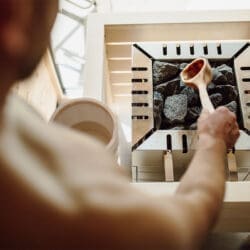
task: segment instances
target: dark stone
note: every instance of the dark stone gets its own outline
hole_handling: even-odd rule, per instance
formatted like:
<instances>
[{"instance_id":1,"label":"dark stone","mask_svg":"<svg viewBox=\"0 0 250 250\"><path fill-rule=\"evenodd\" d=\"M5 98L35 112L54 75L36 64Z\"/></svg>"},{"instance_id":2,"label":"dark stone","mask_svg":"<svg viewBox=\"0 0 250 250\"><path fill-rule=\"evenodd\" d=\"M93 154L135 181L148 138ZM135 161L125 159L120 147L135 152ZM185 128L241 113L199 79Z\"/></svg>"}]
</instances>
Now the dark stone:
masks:
<instances>
[{"instance_id":1,"label":"dark stone","mask_svg":"<svg viewBox=\"0 0 250 250\"><path fill-rule=\"evenodd\" d=\"M186 129L195 130L197 129L197 120L202 110L198 90L192 88L188 86L182 81L178 75L189 63L170 63L158 61L154 61L153 66L153 81L154 85L153 100L154 106L153 110L154 116L154 123L155 129L161 129L182 130ZM220 63L214 62L212 67L213 80L208 84L207 89L211 102L215 108L221 105L223 105L236 114L237 112L237 104L238 92L236 86L236 82L232 67L231 67L226 64L218 65Z\"/></svg>"},{"instance_id":2,"label":"dark stone","mask_svg":"<svg viewBox=\"0 0 250 250\"><path fill-rule=\"evenodd\" d=\"M158 85L154 87L154 90L162 94L165 99L166 96L170 96L178 93L180 88L180 78L176 77L178 78L176 78L172 80Z\"/></svg>"},{"instance_id":3,"label":"dark stone","mask_svg":"<svg viewBox=\"0 0 250 250\"><path fill-rule=\"evenodd\" d=\"M166 90L166 96L174 95L179 93L180 89L180 77L177 77L172 80L168 81L168 84Z\"/></svg>"},{"instance_id":4,"label":"dark stone","mask_svg":"<svg viewBox=\"0 0 250 250\"><path fill-rule=\"evenodd\" d=\"M179 70L178 65L173 64L165 62L158 61L154 61L153 66L153 84L156 85L167 81L177 76Z\"/></svg>"},{"instance_id":5,"label":"dark stone","mask_svg":"<svg viewBox=\"0 0 250 250\"><path fill-rule=\"evenodd\" d=\"M219 85L227 85L228 83L227 84L227 79L224 74L221 73L217 68L213 68L212 73L213 75L212 82L213 80L214 84Z\"/></svg>"},{"instance_id":6,"label":"dark stone","mask_svg":"<svg viewBox=\"0 0 250 250\"><path fill-rule=\"evenodd\" d=\"M168 82L164 83L163 83L159 85L158 84L155 88L154 86L154 92L158 92L159 93L165 98L166 94L166 87L168 83Z\"/></svg>"},{"instance_id":7,"label":"dark stone","mask_svg":"<svg viewBox=\"0 0 250 250\"><path fill-rule=\"evenodd\" d=\"M197 122L194 123L189 126L190 131L191 130L196 130L197 128Z\"/></svg>"},{"instance_id":8,"label":"dark stone","mask_svg":"<svg viewBox=\"0 0 250 250\"><path fill-rule=\"evenodd\" d=\"M227 72L226 71L225 76L227 79L227 83L234 86L236 85L235 82L233 73L229 72Z\"/></svg>"},{"instance_id":9,"label":"dark stone","mask_svg":"<svg viewBox=\"0 0 250 250\"><path fill-rule=\"evenodd\" d=\"M220 72L219 73L218 69L213 67L212 70L212 78L218 77L217 76Z\"/></svg>"},{"instance_id":10,"label":"dark stone","mask_svg":"<svg viewBox=\"0 0 250 250\"><path fill-rule=\"evenodd\" d=\"M233 73L233 69L229 66L225 64L223 64L219 66L218 65L217 70L220 72L226 77L227 83L227 84L234 85L235 85L234 77Z\"/></svg>"},{"instance_id":11,"label":"dark stone","mask_svg":"<svg viewBox=\"0 0 250 250\"><path fill-rule=\"evenodd\" d=\"M195 122L198 118L201 112L201 107L195 106L197 107L193 107L189 108L185 119L188 122Z\"/></svg>"},{"instance_id":12,"label":"dark stone","mask_svg":"<svg viewBox=\"0 0 250 250\"><path fill-rule=\"evenodd\" d=\"M161 111L163 108L164 98L162 94L156 91L154 91L153 94L154 108L155 106L157 107L161 107Z\"/></svg>"},{"instance_id":13,"label":"dark stone","mask_svg":"<svg viewBox=\"0 0 250 250\"><path fill-rule=\"evenodd\" d=\"M154 91L153 95L154 105L153 113L154 117L154 126L156 129L160 129L160 128L162 121L162 116L163 106L164 100L162 94L158 92Z\"/></svg>"},{"instance_id":14,"label":"dark stone","mask_svg":"<svg viewBox=\"0 0 250 250\"><path fill-rule=\"evenodd\" d=\"M169 129L170 127L170 125L168 121L165 117L164 115L162 118L161 126L160 129Z\"/></svg>"},{"instance_id":15,"label":"dark stone","mask_svg":"<svg viewBox=\"0 0 250 250\"><path fill-rule=\"evenodd\" d=\"M192 88L187 86L179 93L182 94L183 94L187 96L188 104L188 106L194 106L198 104L199 102L199 97L198 93Z\"/></svg>"},{"instance_id":16,"label":"dark stone","mask_svg":"<svg viewBox=\"0 0 250 250\"><path fill-rule=\"evenodd\" d=\"M217 69L218 71L224 74L227 72L231 72L232 74L233 71L231 67L225 64L223 64L217 67Z\"/></svg>"},{"instance_id":17,"label":"dark stone","mask_svg":"<svg viewBox=\"0 0 250 250\"><path fill-rule=\"evenodd\" d=\"M233 101L225 105L224 106L228 108L230 111L235 113L236 115L237 113L237 105L236 101Z\"/></svg>"},{"instance_id":18,"label":"dark stone","mask_svg":"<svg viewBox=\"0 0 250 250\"><path fill-rule=\"evenodd\" d=\"M221 94L223 98L222 102L220 103L223 105L224 105L232 101L236 101L237 97L238 97L238 93L236 87L231 85L219 85L215 87L216 91L216 92Z\"/></svg>"},{"instance_id":19,"label":"dark stone","mask_svg":"<svg viewBox=\"0 0 250 250\"><path fill-rule=\"evenodd\" d=\"M212 94L215 93L216 89L216 85L212 82L208 84L207 88L208 94Z\"/></svg>"},{"instance_id":20,"label":"dark stone","mask_svg":"<svg viewBox=\"0 0 250 250\"><path fill-rule=\"evenodd\" d=\"M188 64L189 63L182 63L179 65L179 69L182 71Z\"/></svg>"},{"instance_id":21,"label":"dark stone","mask_svg":"<svg viewBox=\"0 0 250 250\"><path fill-rule=\"evenodd\" d=\"M185 130L185 127L182 125L177 125L179 126L175 126L169 129L173 130Z\"/></svg>"},{"instance_id":22,"label":"dark stone","mask_svg":"<svg viewBox=\"0 0 250 250\"><path fill-rule=\"evenodd\" d=\"M184 130L187 128L183 125L185 124L177 124L179 123L170 124L168 120L165 118L163 118L160 129L169 130Z\"/></svg>"},{"instance_id":23,"label":"dark stone","mask_svg":"<svg viewBox=\"0 0 250 250\"><path fill-rule=\"evenodd\" d=\"M180 81L180 91L182 91L187 85L181 80Z\"/></svg>"},{"instance_id":24,"label":"dark stone","mask_svg":"<svg viewBox=\"0 0 250 250\"><path fill-rule=\"evenodd\" d=\"M222 94L218 93L215 93L209 96L212 103L215 108L219 106L219 105L223 99Z\"/></svg>"},{"instance_id":25,"label":"dark stone","mask_svg":"<svg viewBox=\"0 0 250 250\"><path fill-rule=\"evenodd\" d=\"M164 109L163 111L166 118L170 124L179 123L183 123L185 119L187 112L187 96L182 94L177 94L179 95L174 95L169 97L165 100Z\"/></svg>"},{"instance_id":26,"label":"dark stone","mask_svg":"<svg viewBox=\"0 0 250 250\"><path fill-rule=\"evenodd\" d=\"M160 129L162 121L162 108L161 108L158 106L154 106L154 113L153 111L154 119L154 125L155 129L158 129L156 130Z\"/></svg>"}]
</instances>

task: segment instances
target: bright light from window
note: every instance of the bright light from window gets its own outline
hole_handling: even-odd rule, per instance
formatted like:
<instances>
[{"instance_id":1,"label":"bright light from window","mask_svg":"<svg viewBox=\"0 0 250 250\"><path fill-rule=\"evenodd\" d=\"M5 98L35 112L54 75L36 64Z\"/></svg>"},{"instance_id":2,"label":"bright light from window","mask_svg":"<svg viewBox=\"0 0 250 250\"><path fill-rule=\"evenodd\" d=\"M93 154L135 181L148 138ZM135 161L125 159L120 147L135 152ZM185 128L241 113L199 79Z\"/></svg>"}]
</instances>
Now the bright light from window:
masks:
<instances>
[{"instance_id":1,"label":"bright light from window","mask_svg":"<svg viewBox=\"0 0 250 250\"><path fill-rule=\"evenodd\" d=\"M85 39L86 35L85 28L86 18L88 14L95 11L95 5L94 1L90 0L61 0L59 6L59 12L52 32L51 41L52 49L54 56L55 62L60 79L66 96L73 98L80 97L83 95L83 73L85 62Z\"/></svg>"}]
</instances>

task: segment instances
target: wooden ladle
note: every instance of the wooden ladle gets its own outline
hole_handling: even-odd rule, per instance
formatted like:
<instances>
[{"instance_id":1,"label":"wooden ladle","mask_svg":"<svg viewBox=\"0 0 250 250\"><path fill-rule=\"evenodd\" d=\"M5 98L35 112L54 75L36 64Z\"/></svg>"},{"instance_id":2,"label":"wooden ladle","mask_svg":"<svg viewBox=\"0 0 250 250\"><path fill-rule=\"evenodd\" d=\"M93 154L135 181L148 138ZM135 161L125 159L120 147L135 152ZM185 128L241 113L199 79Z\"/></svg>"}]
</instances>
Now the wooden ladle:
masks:
<instances>
[{"instance_id":1,"label":"wooden ladle","mask_svg":"<svg viewBox=\"0 0 250 250\"><path fill-rule=\"evenodd\" d=\"M203 108L207 109L210 113L214 112L214 108L208 95L206 86L211 82L212 77L212 73L211 68L208 62L205 58L198 58L193 61L185 67L181 73L181 78L183 82L189 86L194 87L199 89L200 98ZM234 155L230 149L227 155L229 174L230 172L230 177L234 180L238 180L236 159L235 154Z\"/></svg>"},{"instance_id":2,"label":"wooden ladle","mask_svg":"<svg viewBox=\"0 0 250 250\"><path fill-rule=\"evenodd\" d=\"M181 73L181 78L183 82L187 85L191 87L198 88L200 96L200 98L203 108L208 110L211 114L214 110L214 108L208 95L207 90L207 86L211 81L212 77L212 73L211 68L208 62L205 58L199 58L194 60L189 64L185 67Z\"/></svg>"}]
</instances>

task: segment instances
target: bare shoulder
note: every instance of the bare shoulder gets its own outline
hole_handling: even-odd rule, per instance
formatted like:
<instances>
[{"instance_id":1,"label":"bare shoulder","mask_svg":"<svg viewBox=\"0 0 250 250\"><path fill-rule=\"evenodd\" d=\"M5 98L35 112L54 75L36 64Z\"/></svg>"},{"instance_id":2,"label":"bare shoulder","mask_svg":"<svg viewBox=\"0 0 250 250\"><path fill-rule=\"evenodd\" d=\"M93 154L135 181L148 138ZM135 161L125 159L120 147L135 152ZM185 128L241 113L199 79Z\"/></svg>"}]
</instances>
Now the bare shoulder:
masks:
<instances>
[{"instance_id":1,"label":"bare shoulder","mask_svg":"<svg viewBox=\"0 0 250 250\"><path fill-rule=\"evenodd\" d=\"M115 161L104 148L104 147L87 136L83 135L61 126L48 124L33 112L28 105L18 98L12 97L7 101L2 120L2 124L0 136L0 155L1 171L6 173L4 175L16 180L15 182L28 190L33 192L34 196L40 197L46 204L49 196L42 195L45 192L53 196L61 197L61 202L66 196L71 198L80 190L82 192L88 190L98 182L103 182L107 179L107 175L111 179L116 177L124 180L128 180L117 166ZM55 206L61 207L54 202Z\"/></svg>"},{"instance_id":2,"label":"bare shoulder","mask_svg":"<svg viewBox=\"0 0 250 250\"><path fill-rule=\"evenodd\" d=\"M1 218L0 239L15 243L20 247L26 243L33 244L38 241L44 246L51 246L51 236L55 246L68 246L83 247L127 249L161 249L165 248L174 249L184 249L183 246L190 244L191 235L189 230L191 213L185 212L185 204L174 197L154 197L135 189L113 159L102 146L92 139L60 126L47 124L33 114L21 101L14 99L8 108L2 124L0 139L0 178L1 198L6 201L1 204ZM11 233L4 229L12 227ZM12 220L13 216L16 220Z\"/></svg>"}]
</instances>

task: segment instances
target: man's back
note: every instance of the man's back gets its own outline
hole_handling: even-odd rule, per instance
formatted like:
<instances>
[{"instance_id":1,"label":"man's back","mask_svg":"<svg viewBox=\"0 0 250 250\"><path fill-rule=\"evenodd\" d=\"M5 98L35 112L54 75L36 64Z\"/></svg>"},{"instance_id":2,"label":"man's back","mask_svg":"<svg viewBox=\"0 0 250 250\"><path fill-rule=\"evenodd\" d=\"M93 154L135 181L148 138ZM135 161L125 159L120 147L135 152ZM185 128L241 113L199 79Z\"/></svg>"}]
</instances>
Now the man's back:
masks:
<instances>
[{"instance_id":1,"label":"man's back","mask_svg":"<svg viewBox=\"0 0 250 250\"><path fill-rule=\"evenodd\" d=\"M7 100L3 114L0 138L0 165L1 205L1 212L0 243L1 247L18 247L22 246L43 247L91 247L130 249L134 246L141 248L163 247L170 238L177 237L177 228L174 222L175 212L166 215L164 211L165 201L142 194L130 185L128 179L103 147L87 136L57 125L46 124L29 106L16 96L9 96ZM173 234L167 236L166 218Z\"/></svg>"}]
</instances>

